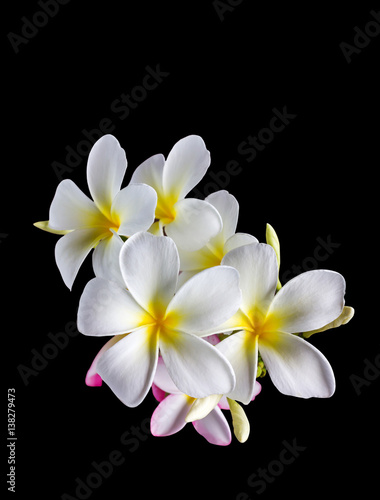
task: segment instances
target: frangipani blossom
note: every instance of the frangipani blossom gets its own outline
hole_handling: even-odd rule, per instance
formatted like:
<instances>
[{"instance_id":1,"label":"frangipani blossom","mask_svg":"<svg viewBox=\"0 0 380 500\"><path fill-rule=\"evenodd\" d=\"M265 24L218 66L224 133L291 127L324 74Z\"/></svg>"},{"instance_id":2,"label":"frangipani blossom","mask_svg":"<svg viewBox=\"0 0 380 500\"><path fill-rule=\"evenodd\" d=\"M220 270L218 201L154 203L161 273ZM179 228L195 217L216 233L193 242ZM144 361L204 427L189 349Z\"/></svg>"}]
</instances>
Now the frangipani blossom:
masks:
<instances>
[{"instance_id":1,"label":"frangipani blossom","mask_svg":"<svg viewBox=\"0 0 380 500\"><path fill-rule=\"evenodd\" d=\"M181 392L172 381L167 371L163 360L160 358L158 362L157 369L152 388L153 393L159 404L152 416L151 423L151 431L154 436L167 436L172 435L180 431L187 423L191 421L196 431L206 439L209 443L222 446L230 445L231 439L231 432L227 421L221 410L227 410L231 409L234 415L234 425L236 422L236 416L239 410L235 411L234 402L220 395L209 396L203 400L192 398ZM205 417L201 415L196 421L193 417L189 417L192 411L199 401L203 404L204 400L208 400L205 404L207 408ZM240 433L240 428L235 430L239 439L243 442L248 438L249 432L249 425L248 420L243 418L244 422L244 431ZM258 382L255 389L256 393L253 398L260 392L261 387ZM244 412L240 406L236 404L244 414Z\"/></svg>"},{"instance_id":2,"label":"frangipani blossom","mask_svg":"<svg viewBox=\"0 0 380 500\"><path fill-rule=\"evenodd\" d=\"M223 228L217 235L210 239L208 243L197 251L189 251L185 249L179 248L180 262L180 267L183 272L190 276L203 269L215 266L220 265L223 258L229 251L240 246L258 241L254 236L244 233L236 233L235 235L238 220L239 206L236 198L225 190L221 190L209 195L205 200L217 209L221 217L223 224Z\"/></svg>"},{"instance_id":3,"label":"frangipani blossom","mask_svg":"<svg viewBox=\"0 0 380 500\"><path fill-rule=\"evenodd\" d=\"M50 232L64 235L58 241L55 248L56 262L65 284L71 289L79 269L88 253L94 248L93 265L96 275L102 275L107 272L109 264L115 261L114 256L120 251L121 241L116 235L131 236L137 232L147 230L152 224L158 196L152 187L144 184L132 184L120 190L127 166L126 156L115 137L106 134L96 142L90 152L87 167L87 181L93 200L86 196L70 179L63 180L58 186L50 208L49 220L34 224L38 227Z\"/></svg>"},{"instance_id":4,"label":"frangipani blossom","mask_svg":"<svg viewBox=\"0 0 380 500\"><path fill-rule=\"evenodd\" d=\"M245 404L251 400L255 385L258 353L259 350L272 381L279 391L285 394L304 398L315 397L330 397L335 391L335 379L331 366L323 355L312 345L295 334L301 332L317 329L339 317L344 305L345 283L344 278L336 272L324 270L309 271L294 278L284 285L277 294L278 266L275 252L271 246L257 243L244 246L233 250L224 257L222 264L235 267L239 271L242 302L239 311L222 327L227 330L238 330L215 347L232 363L236 377L236 387L228 396Z\"/></svg>"},{"instance_id":5,"label":"frangipani blossom","mask_svg":"<svg viewBox=\"0 0 380 500\"><path fill-rule=\"evenodd\" d=\"M166 160L162 154L154 155L142 163L135 171L130 183L144 183L150 185L156 190L158 198L155 216L158 220L150 230L155 234L163 235L163 228L166 234L174 240L177 246L191 251L199 249L222 230L222 222L218 211L207 201L185 197L199 182L204 176L210 164L210 154L201 138L195 135L190 135L177 142L170 152Z\"/></svg>"},{"instance_id":6,"label":"frangipani blossom","mask_svg":"<svg viewBox=\"0 0 380 500\"><path fill-rule=\"evenodd\" d=\"M135 407L144 399L152 384L157 365L159 350L172 379L180 390L192 397L201 398L214 394L229 393L235 385L234 373L229 363L220 352L200 337L203 331L223 323L239 309L241 297L238 272L232 267L222 266L206 270L193 277L176 291L179 271L179 260L177 248L170 238L141 232L127 239L120 252L120 268L125 284L124 289L116 282L96 277L86 285L80 300L78 315L78 328L83 334L93 336L110 336L127 334L104 352L97 361L96 371L126 406Z\"/></svg>"}]
</instances>

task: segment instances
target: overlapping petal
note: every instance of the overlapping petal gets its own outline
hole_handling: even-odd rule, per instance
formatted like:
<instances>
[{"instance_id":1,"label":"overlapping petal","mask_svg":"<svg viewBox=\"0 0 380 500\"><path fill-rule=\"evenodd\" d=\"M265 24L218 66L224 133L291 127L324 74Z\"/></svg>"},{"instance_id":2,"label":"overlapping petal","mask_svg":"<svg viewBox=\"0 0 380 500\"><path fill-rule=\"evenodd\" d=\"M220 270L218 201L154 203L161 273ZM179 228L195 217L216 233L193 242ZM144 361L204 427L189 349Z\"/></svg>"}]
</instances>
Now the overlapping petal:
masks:
<instances>
[{"instance_id":1,"label":"overlapping petal","mask_svg":"<svg viewBox=\"0 0 380 500\"><path fill-rule=\"evenodd\" d=\"M63 280L67 287L71 290L73 283L81 265L86 257L94 246L105 236L104 232L104 228L95 227L89 228L79 229L68 233L61 237L56 244L55 249L55 257L57 266L61 274Z\"/></svg>"},{"instance_id":2,"label":"overlapping petal","mask_svg":"<svg viewBox=\"0 0 380 500\"><path fill-rule=\"evenodd\" d=\"M115 344L102 355L98 362L97 369L99 374L104 381L124 404L130 407L135 407L141 403L150 389L156 369L158 357L158 338L156 330L152 328L146 327L133 332Z\"/></svg>"},{"instance_id":3,"label":"overlapping petal","mask_svg":"<svg viewBox=\"0 0 380 500\"><path fill-rule=\"evenodd\" d=\"M97 226L107 226L107 219L100 211L93 201L89 198L77 187L75 183L68 179L64 179L58 186L49 211L49 225L52 229L61 230L69 230L87 228Z\"/></svg>"},{"instance_id":4,"label":"overlapping petal","mask_svg":"<svg viewBox=\"0 0 380 500\"><path fill-rule=\"evenodd\" d=\"M104 352L105 352L117 342L122 339L125 335L118 335L111 338L100 350L95 357L86 375L85 380L86 385L93 387L97 387L102 385L102 379L98 373L97 369L97 365L100 358Z\"/></svg>"},{"instance_id":5,"label":"overlapping petal","mask_svg":"<svg viewBox=\"0 0 380 500\"><path fill-rule=\"evenodd\" d=\"M239 331L226 338L216 346L216 349L223 354L230 363L234 371L236 378L236 385L233 391L226 393L230 399L241 401L243 404L247 404L251 401L255 394L256 379L258 355L258 337L247 331Z\"/></svg>"},{"instance_id":6,"label":"overlapping petal","mask_svg":"<svg viewBox=\"0 0 380 500\"><path fill-rule=\"evenodd\" d=\"M270 307L269 314L280 319L281 325L281 330L290 333L295 333L317 329L322 327L339 317L343 309L344 304L345 284L344 278L338 273L326 270L309 271L297 276L291 280L276 294Z\"/></svg>"},{"instance_id":7,"label":"overlapping petal","mask_svg":"<svg viewBox=\"0 0 380 500\"><path fill-rule=\"evenodd\" d=\"M179 289L171 301L167 309L167 318L172 322L172 326L180 330L200 335L202 331L216 327L223 323L237 311L240 305L241 298L241 294L239 286L239 276L235 268L224 266L219 266L202 271L191 278Z\"/></svg>"},{"instance_id":8,"label":"overlapping petal","mask_svg":"<svg viewBox=\"0 0 380 500\"><path fill-rule=\"evenodd\" d=\"M156 154L146 160L141 164L137 167L133 174L131 179L130 184L137 183L141 183L146 184L154 188L157 193L160 199L163 195L163 186L162 182L164 165L165 165L165 157L161 154Z\"/></svg>"},{"instance_id":9,"label":"overlapping petal","mask_svg":"<svg viewBox=\"0 0 380 500\"><path fill-rule=\"evenodd\" d=\"M196 430L200 434L211 444L223 446L229 445L231 441L231 432L228 423L219 407L215 407L207 416L200 420L194 421L193 425Z\"/></svg>"},{"instance_id":10,"label":"overlapping petal","mask_svg":"<svg viewBox=\"0 0 380 500\"><path fill-rule=\"evenodd\" d=\"M120 254L120 265L122 274L128 289L141 306L156 317L161 317L164 313L168 304L174 295L176 288L179 270L179 259L177 250L174 243L170 238L156 236L142 232L130 237L124 245Z\"/></svg>"},{"instance_id":11,"label":"overlapping petal","mask_svg":"<svg viewBox=\"0 0 380 500\"><path fill-rule=\"evenodd\" d=\"M164 332L160 332L160 351L170 376L178 389L182 392L194 398L202 398L214 394L220 394L229 393L233 388L235 384L235 376L231 366L228 362L217 349L206 341L194 335L186 333L173 331Z\"/></svg>"},{"instance_id":12,"label":"overlapping petal","mask_svg":"<svg viewBox=\"0 0 380 500\"><path fill-rule=\"evenodd\" d=\"M130 236L140 231L146 231L154 223L154 215L157 202L157 195L155 190L151 187L145 184L131 184L117 193L113 201L111 209L111 214L112 220L117 222L118 226L116 229L119 235Z\"/></svg>"},{"instance_id":13,"label":"overlapping petal","mask_svg":"<svg viewBox=\"0 0 380 500\"><path fill-rule=\"evenodd\" d=\"M217 210L209 203L203 200L199 200L194 198L189 198L185 199L181 199L174 205L175 219L165 225L166 234L173 239L178 246L188 251L194 251L199 249L205 245L212 238L222 230L222 220Z\"/></svg>"},{"instance_id":14,"label":"overlapping petal","mask_svg":"<svg viewBox=\"0 0 380 500\"><path fill-rule=\"evenodd\" d=\"M123 242L121 238L113 231L113 236L102 239L94 250L92 257L93 269L96 276L119 283L121 287L125 288L125 283L121 273L119 261L119 257Z\"/></svg>"},{"instance_id":15,"label":"overlapping petal","mask_svg":"<svg viewBox=\"0 0 380 500\"><path fill-rule=\"evenodd\" d=\"M331 367L324 355L311 344L298 336L287 333L274 332L269 335L260 337L260 353L273 383L281 393L302 398L308 398L312 397L327 398L331 396L335 390L335 378Z\"/></svg>"},{"instance_id":16,"label":"overlapping petal","mask_svg":"<svg viewBox=\"0 0 380 500\"><path fill-rule=\"evenodd\" d=\"M242 300L241 309L247 314L252 315L258 319L264 318L273 298L276 289L277 281L278 269L276 256L273 248L265 244L254 244L245 245L230 251L223 259L222 264L233 266L239 271L240 277L240 286L242 290Z\"/></svg>"},{"instance_id":17,"label":"overlapping petal","mask_svg":"<svg viewBox=\"0 0 380 500\"><path fill-rule=\"evenodd\" d=\"M89 281L84 290L80 299L78 311L78 330L85 335L94 336L107 336L123 334L142 327L151 323L152 319L148 314L135 300L129 291L120 287L117 283L98 277Z\"/></svg>"},{"instance_id":18,"label":"overlapping petal","mask_svg":"<svg viewBox=\"0 0 380 500\"><path fill-rule=\"evenodd\" d=\"M195 399L190 398L184 394L169 394L157 407L152 416L151 421L151 431L154 436L168 436L178 432L186 425L185 418L194 400Z\"/></svg>"}]
</instances>

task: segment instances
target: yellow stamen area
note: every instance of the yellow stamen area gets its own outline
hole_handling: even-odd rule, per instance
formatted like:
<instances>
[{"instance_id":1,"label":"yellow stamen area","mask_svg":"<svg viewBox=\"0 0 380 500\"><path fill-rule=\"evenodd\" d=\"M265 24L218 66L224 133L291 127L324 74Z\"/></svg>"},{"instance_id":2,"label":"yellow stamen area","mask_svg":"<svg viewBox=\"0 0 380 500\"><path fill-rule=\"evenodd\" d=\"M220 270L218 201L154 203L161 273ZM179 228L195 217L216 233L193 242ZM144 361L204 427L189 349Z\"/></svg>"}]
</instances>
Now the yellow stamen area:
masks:
<instances>
[{"instance_id":1,"label":"yellow stamen area","mask_svg":"<svg viewBox=\"0 0 380 500\"><path fill-rule=\"evenodd\" d=\"M259 308L253 308L246 314L240 311L240 328L252 333L252 336L247 336L247 341L249 345L247 348L252 345L252 340L257 337L263 340L268 340L271 338L271 334L275 332L281 331L281 322L279 317L273 314L264 314Z\"/></svg>"},{"instance_id":2,"label":"yellow stamen area","mask_svg":"<svg viewBox=\"0 0 380 500\"><path fill-rule=\"evenodd\" d=\"M168 196L164 197L159 195L158 199L155 214L156 219L161 220L163 224L167 224L175 220L176 214L174 207L175 203L179 200L172 196Z\"/></svg>"}]
</instances>

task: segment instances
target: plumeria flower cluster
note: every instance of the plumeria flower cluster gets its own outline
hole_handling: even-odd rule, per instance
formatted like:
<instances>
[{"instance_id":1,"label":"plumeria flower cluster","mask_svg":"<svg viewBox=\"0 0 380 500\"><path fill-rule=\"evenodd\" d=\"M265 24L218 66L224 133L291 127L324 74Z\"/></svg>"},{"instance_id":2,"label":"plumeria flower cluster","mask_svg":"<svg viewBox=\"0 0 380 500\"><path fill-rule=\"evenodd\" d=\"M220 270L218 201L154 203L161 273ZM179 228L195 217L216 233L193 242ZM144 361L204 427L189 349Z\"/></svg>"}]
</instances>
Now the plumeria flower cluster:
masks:
<instances>
[{"instance_id":1,"label":"plumeria flower cluster","mask_svg":"<svg viewBox=\"0 0 380 500\"><path fill-rule=\"evenodd\" d=\"M78 329L83 335L110 337L95 358L86 375L87 386L100 386L104 381L127 407L137 407L151 390L158 403L151 420L151 433L156 436L167 436L178 432L189 422L209 443L226 446L231 442L231 431L224 411L230 412L234 434L241 443L247 440L251 428L243 406L250 404L262 390L257 379L267 373L280 393L302 398L328 398L335 392L335 378L329 362L307 339L315 333L347 323L354 314L353 309L344 305L345 279L338 273L324 269L305 272L282 286L279 280L280 244L274 229L268 223L265 243L260 243L253 235L236 232L239 210L237 199L224 190L213 193L203 200L186 197L205 175L210 164L210 154L199 136L191 135L177 142L166 158L160 154L152 156L135 169L128 186L121 188L127 167L126 154L115 137L106 134L94 144L87 162L87 178L90 198L70 180L64 180L58 186L50 207L49 220L35 223L38 228L61 236L55 247L56 264L67 287L71 289L82 263L93 249L92 262L95 277L86 284L79 302Z\"/></svg>"}]
</instances>

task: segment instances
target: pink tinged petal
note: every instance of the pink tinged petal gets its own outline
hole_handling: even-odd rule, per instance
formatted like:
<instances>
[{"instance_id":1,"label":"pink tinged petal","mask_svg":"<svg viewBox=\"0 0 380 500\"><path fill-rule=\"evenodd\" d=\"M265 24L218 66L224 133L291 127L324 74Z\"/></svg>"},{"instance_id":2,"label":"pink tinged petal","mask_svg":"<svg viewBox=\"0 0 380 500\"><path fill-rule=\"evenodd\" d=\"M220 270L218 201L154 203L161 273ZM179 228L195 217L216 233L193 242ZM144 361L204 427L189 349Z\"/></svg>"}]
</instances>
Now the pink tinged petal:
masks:
<instances>
[{"instance_id":1,"label":"pink tinged petal","mask_svg":"<svg viewBox=\"0 0 380 500\"><path fill-rule=\"evenodd\" d=\"M220 246L223 248L225 241L235 233L238 221L239 205L235 197L226 191L222 190L211 194L204 199L206 201L214 206L218 210L223 222L223 230L213 239L212 244L216 246Z\"/></svg>"},{"instance_id":2,"label":"pink tinged petal","mask_svg":"<svg viewBox=\"0 0 380 500\"><path fill-rule=\"evenodd\" d=\"M87 228L97 226L107 226L107 220L97 207L93 201L89 198L70 180L66 179L59 184L49 210L49 225L52 229L61 230L67 230Z\"/></svg>"},{"instance_id":3,"label":"pink tinged petal","mask_svg":"<svg viewBox=\"0 0 380 500\"><path fill-rule=\"evenodd\" d=\"M164 400L167 395L167 393L159 388L154 382L152 385L152 391L153 395L158 402L160 402Z\"/></svg>"},{"instance_id":4,"label":"pink tinged petal","mask_svg":"<svg viewBox=\"0 0 380 500\"><path fill-rule=\"evenodd\" d=\"M120 189L127 166L125 151L121 148L119 143L115 137L111 135L105 135L96 142L90 152L87 165L87 179L90 192L96 204L103 213L108 217L110 216L110 209L114 198Z\"/></svg>"},{"instance_id":5,"label":"pink tinged petal","mask_svg":"<svg viewBox=\"0 0 380 500\"><path fill-rule=\"evenodd\" d=\"M117 342L124 337L119 335L112 338L103 346L95 357L86 375L85 382L87 386L97 387L102 385L102 379L97 372L97 365L101 355L105 352Z\"/></svg>"},{"instance_id":6,"label":"pink tinged petal","mask_svg":"<svg viewBox=\"0 0 380 500\"><path fill-rule=\"evenodd\" d=\"M204 176L210 164L210 154L206 147L204 142L201 137L195 135L191 135L182 139L176 143L168 155L163 172L163 187L166 195L177 200L185 197L200 181Z\"/></svg>"},{"instance_id":7,"label":"pink tinged petal","mask_svg":"<svg viewBox=\"0 0 380 500\"><path fill-rule=\"evenodd\" d=\"M159 357L157 365L156 372L154 377L154 381L155 385L162 389L165 393L172 394L183 394L177 387L174 383L169 374L166 367L163 358Z\"/></svg>"},{"instance_id":8,"label":"pink tinged petal","mask_svg":"<svg viewBox=\"0 0 380 500\"><path fill-rule=\"evenodd\" d=\"M235 377L231 366L225 358L211 345L207 342L194 335L172 331L169 331L160 333L160 347L161 353L169 374L175 385L182 392L194 398L203 398L215 394L220 394L229 393L233 388L235 384Z\"/></svg>"},{"instance_id":9,"label":"pink tinged petal","mask_svg":"<svg viewBox=\"0 0 380 500\"><path fill-rule=\"evenodd\" d=\"M57 266L61 274L63 280L67 287L71 290L76 276L84 260L91 250L96 246L100 239L104 237L104 234L101 228L96 227L94 228L78 229L66 234L59 239L55 247L55 258Z\"/></svg>"},{"instance_id":10,"label":"pink tinged petal","mask_svg":"<svg viewBox=\"0 0 380 500\"><path fill-rule=\"evenodd\" d=\"M225 255L232 250L239 247L253 243L258 243L258 240L253 236L249 234L245 233L237 233L228 238L224 245L224 255Z\"/></svg>"},{"instance_id":11,"label":"pink tinged petal","mask_svg":"<svg viewBox=\"0 0 380 500\"><path fill-rule=\"evenodd\" d=\"M313 397L326 398L332 396L335 390L335 380L332 368L327 360L320 351L308 342L301 338L292 334L279 332L262 335L260 338L259 350L268 372L273 383L280 392L284 394L302 398L308 398Z\"/></svg>"},{"instance_id":12,"label":"pink tinged petal","mask_svg":"<svg viewBox=\"0 0 380 500\"><path fill-rule=\"evenodd\" d=\"M192 198L186 198L178 201L173 208L175 212L175 219L171 222L165 225L166 234L174 240L177 245L187 251L195 251L206 245L210 239L217 235L223 227L221 218L217 210L209 203L205 201Z\"/></svg>"},{"instance_id":13,"label":"pink tinged petal","mask_svg":"<svg viewBox=\"0 0 380 500\"><path fill-rule=\"evenodd\" d=\"M118 283L121 287L125 288L125 284L121 274L119 259L120 252L123 245L123 240L115 233L111 237L103 239L96 247L92 257L93 269L96 276Z\"/></svg>"},{"instance_id":14,"label":"pink tinged petal","mask_svg":"<svg viewBox=\"0 0 380 500\"><path fill-rule=\"evenodd\" d=\"M261 393L262 387L260 383L256 380L255 384L254 391L252 399L252 401L256 399L254 398Z\"/></svg>"},{"instance_id":15,"label":"pink tinged petal","mask_svg":"<svg viewBox=\"0 0 380 500\"><path fill-rule=\"evenodd\" d=\"M240 285L242 292L242 303L241 308L245 313L258 319L265 317L265 315L275 294L278 276L278 269L276 255L272 247L266 244L254 244L245 245L230 251L223 259L222 264L232 266L236 268L240 275Z\"/></svg>"},{"instance_id":16,"label":"pink tinged petal","mask_svg":"<svg viewBox=\"0 0 380 500\"><path fill-rule=\"evenodd\" d=\"M227 421L220 409L217 407L201 420L194 421L193 425L197 432L205 438L209 443L222 446L228 446L231 442L231 432Z\"/></svg>"},{"instance_id":17,"label":"pink tinged petal","mask_svg":"<svg viewBox=\"0 0 380 500\"><path fill-rule=\"evenodd\" d=\"M100 357L98 364L98 373L116 395L126 406L135 407L141 403L150 389L156 369L158 357L158 339L157 332L153 329L148 327L132 332L109 349Z\"/></svg>"},{"instance_id":18,"label":"pink tinged petal","mask_svg":"<svg viewBox=\"0 0 380 500\"><path fill-rule=\"evenodd\" d=\"M165 163L165 159L162 154L158 154L149 158L137 167L131 178L130 185L134 183L141 183L146 184L150 186L155 189L159 197L162 197L163 191L162 181L163 177L163 171Z\"/></svg>"},{"instance_id":19,"label":"pink tinged petal","mask_svg":"<svg viewBox=\"0 0 380 500\"><path fill-rule=\"evenodd\" d=\"M224 410L229 410L229 406L227 398L225 395L223 395L218 404L218 407Z\"/></svg>"},{"instance_id":20,"label":"pink tinged petal","mask_svg":"<svg viewBox=\"0 0 380 500\"><path fill-rule=\"evenodd\" d=\"M345 284L344 278L338 273L332 271L322 270L315 270L306 272L290 280L276 295L270 307L269 314L280 321L280 330L290 333L295 333L317 329L322 327L339 317L343 309L344 304Z\"/></svg>"},{"instance_id":21,"label":"pink tinged petal","mask_svg":"<svg viewBox=\"0 0 380 500\"><path fill-rule=\"evenodd\" d=\"M154 236L148 233L138 233L127 240L120 253L120 265L122 274L128 289L139 304L152 314L162 316L166 309L167 305L174 295L176 288L179 270L179 259L177 250L175 244L170 238L164 237Z\"/></svg>"},{"instance_id":22,"label":"pink tinged petal","mask_svg":"<svg viewBox=\"0 0 380 500\"><path fill-rule=\"evenodd\" d=\"M215 348L223 354L230 363L234 371L236 378L236 384L234 390L229 393L224 393L231 399L240 401L244 404L248 404L253 399L256 392L256 379L258 356L258 345L257 336L254 336L251 332L239 331L222 340Z\"/></svg>"},{"instance_id":23,"label":"pink tinged petal","mask_svg":"<svg viewBox=\"0 0 380 500\"><path fill-rule=\"evenodd\" d=\"M129 291L120 287L117 283L100 278L93 278L86 286L80 299L78 313L78 330L85 335L94 336L107 336L123 334L139 328L149 323L149 317L146 312L137 303L132 296Z\"/></svg>"},{"instance_id":24,"label":"pink tinged petal","mask_svg":"<svg viewBox=\"0 0 380 500\"><path fill-rule=\"evenodd\" d=\"M120 225L117 231L119 235L130 236L140 231L145 231L150 228L154 221L154 217L157 200L157 195L155 190L151 187L145 184L132 184L119 191L115 197L111 209L111 214L112 220L117 221Z\"/></svg>"},{"instance_id":25,"label":"pink tinged petal","mask_svg":"<svg viewBox=\"0 0 380 500\"><path fill-rule=\"evenodd\" d=\"M241 294L239 286L239 276L237 272L234 268L225 266L219 266L202 271L191 278L179 289L171 301L167 309L167 319L173 321L176 328L182 331L193 333L199 335L207 329L215 328L222 324L238 310L241 299Z\"/></svg>"},{"instance_id":26,"label":"pink tinged petal","mask_svg":"<svg viewBox=\"0 0 380 500\"><path fill-rule=\"evenodd\" d=\"M186 424L185 417L193 402L193 399L183 394L171 394L164 399L158 406L154 412L151 419L151 434L158 437L173 435L182 429Z\"/></svg>"}]
</instances>

